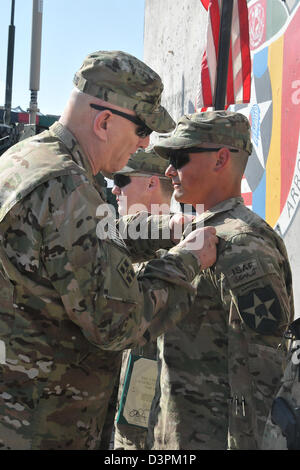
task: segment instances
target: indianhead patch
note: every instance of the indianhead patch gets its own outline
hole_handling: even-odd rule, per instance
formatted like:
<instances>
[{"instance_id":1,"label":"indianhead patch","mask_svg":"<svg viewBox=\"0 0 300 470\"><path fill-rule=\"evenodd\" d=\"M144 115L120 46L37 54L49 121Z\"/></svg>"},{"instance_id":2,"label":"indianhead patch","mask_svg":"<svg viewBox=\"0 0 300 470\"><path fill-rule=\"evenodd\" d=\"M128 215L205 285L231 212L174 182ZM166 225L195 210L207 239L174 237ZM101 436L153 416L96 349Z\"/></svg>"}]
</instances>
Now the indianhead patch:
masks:
<instances>
[{"instance_id":1,"label":"indianhead patch","mask_svg":"<svg viewBox=\"0 0 300 470\"><path fill-rule=\"evenodd\" d=\"M277 296L272 287L270 285L262 288L257 288L252 290L246 294L238 296L238 305L240 314L245 324L260 334L268 335L273 333L278 327L281 315L281 307Z\"/></svg>"},{"instance_id":2,"label":"indianhead patch","mask_svg":"<svg viewBox=\"0 0 300 470\"><path fill-rule=\"evenodd\" d=\"M135 278L135 273L131 263L127 258L123 258L117 267L117 269L122 278L129 288L132 284Z\"/></svg>"}]
</instances>

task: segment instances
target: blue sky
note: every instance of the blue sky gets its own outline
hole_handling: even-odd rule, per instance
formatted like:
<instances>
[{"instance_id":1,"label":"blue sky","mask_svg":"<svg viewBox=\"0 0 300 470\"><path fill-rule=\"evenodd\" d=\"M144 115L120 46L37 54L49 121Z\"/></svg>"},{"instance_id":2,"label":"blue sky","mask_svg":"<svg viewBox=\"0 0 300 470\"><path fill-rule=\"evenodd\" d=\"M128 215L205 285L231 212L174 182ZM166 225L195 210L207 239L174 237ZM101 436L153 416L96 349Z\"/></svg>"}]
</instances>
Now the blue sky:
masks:
<instances>
[{"instance_id":1,"label":"blue sky","mask_svg":"<svg viewBox=\"0 0 300 470\"><path fill-rule=\"evenodd\" d=\"M44 114L60 114L65 105L72 87L73 76L87 54L99 50L123 50L143 60L144 6L144 0L43 0L42 48L41 55L40 90L38 94L38 104L40 111ZM32 0L15 0L15 14L14 18L15 32L15 44L12 107L20 105L25 111L28 107L30 100L29 82L30 66L32 15ZM11 16L11 0L0 0L0 105L4 107L5 99L5 91L8 37L8 28Z\"/></svg>"}]
</instances>

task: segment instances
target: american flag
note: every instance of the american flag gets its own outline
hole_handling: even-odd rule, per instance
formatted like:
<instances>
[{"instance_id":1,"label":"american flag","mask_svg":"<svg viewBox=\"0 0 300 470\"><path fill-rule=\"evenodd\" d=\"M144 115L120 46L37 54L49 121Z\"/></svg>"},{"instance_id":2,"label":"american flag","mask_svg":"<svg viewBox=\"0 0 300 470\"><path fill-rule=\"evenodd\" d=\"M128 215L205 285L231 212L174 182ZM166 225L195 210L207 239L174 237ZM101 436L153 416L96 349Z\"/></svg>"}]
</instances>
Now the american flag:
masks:
<instances>
[{"instance_id":1,"label":"american flag","mask_svg":"<svg viewBox=\"0 0 300 470\"><path fill-rule=\"evenodd\" d=\"M230 104L241 103L247 103L250 101L251 81L251 63L249 43L248 9L246 0L233 0L233 5L230 48L229 53L228 67L227 88L225 104L226 109ZM199 83L196 100L196 109L199 111L205 111L207 107L214 107L216 85L219 42L219 35L222 6L224 0L211 0L207 1L201 0L205 8L208 3L208 16L207 39L206 49L203 55Z\"/></svg>"}]
</instances>

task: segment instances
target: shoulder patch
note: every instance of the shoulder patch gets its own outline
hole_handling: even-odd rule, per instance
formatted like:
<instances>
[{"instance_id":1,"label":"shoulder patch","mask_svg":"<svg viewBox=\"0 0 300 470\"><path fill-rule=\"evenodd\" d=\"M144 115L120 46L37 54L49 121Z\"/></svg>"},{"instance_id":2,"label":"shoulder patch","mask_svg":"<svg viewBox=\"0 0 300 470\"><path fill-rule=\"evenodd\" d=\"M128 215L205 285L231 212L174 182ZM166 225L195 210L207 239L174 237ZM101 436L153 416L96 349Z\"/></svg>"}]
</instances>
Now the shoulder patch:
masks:
<instances>
[{"instance_id":1,"label":"shoulder patch","mask_svg":"<svg viewBox=\"0 0 300 470\"><path fill-rule=\"evenodd\" d=\"M224 274L225 274L231 288L234 288L249 282L251 282L257 278L261 277L265 274L257 259L255 257L251 257L251 258L229 267Z\"/></svg>"},{"instance_id":2,"label":"shoulder patch","mask_svg":"<svg viewBox=\"0 0 300 470\"><path fill-rule=\"evenodd\" d=\"M278 327L281 316L281 307L277 295L271 286L269 285L254 289L244 295L238 295L237 299L239 311L242 318L246 325L257 332L264 335L272 334Z\"/></svg>"},{"instance_id":3,"label":"shoulder patch","mask_svg":"<svg viewBox=\"0 0 300 470\"><path fill-rule=\"evenodd\" d=\"M123 280L129 288L131 286L135 278L135 272L133 268L131 263L128 258L124 257L119 264L118 263L117 269Z\"/></svg>"}]
</instances>

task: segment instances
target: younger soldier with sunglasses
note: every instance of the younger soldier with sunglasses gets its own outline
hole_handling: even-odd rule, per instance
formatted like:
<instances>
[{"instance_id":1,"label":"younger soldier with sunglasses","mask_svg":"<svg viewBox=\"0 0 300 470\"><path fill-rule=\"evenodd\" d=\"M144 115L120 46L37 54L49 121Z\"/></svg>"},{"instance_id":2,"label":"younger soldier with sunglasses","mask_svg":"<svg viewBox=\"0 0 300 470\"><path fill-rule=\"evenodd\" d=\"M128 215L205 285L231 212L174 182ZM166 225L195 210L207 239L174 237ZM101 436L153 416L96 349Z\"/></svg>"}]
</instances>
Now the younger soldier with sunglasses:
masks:
<instances>
[{"instance_id":1,"label":"younger soldier with sunglasses","mask_svg":"<svg viewBox=\"0 0 300 470\"><path fill-rule=\"evenodd\" d=\"M219 238L217 263L200 273L194 282L198 293L188 316L158 339L159 375L149 420L148 448L159 450L260 449L266 420L281 377L284 346L284 334L294 314L291 271L283 241L265 221L246 207L241 196L241 182L252 147L249 121L242 114L225 111L215 111L182 116L172 136L161 140L154 148L159 155L170 161L165 174L170 177L174 188L174 196L177 201L193 205L204 204L204 212L196 216L196 221L215 226Z\"/></svg>"}]
</instances>

